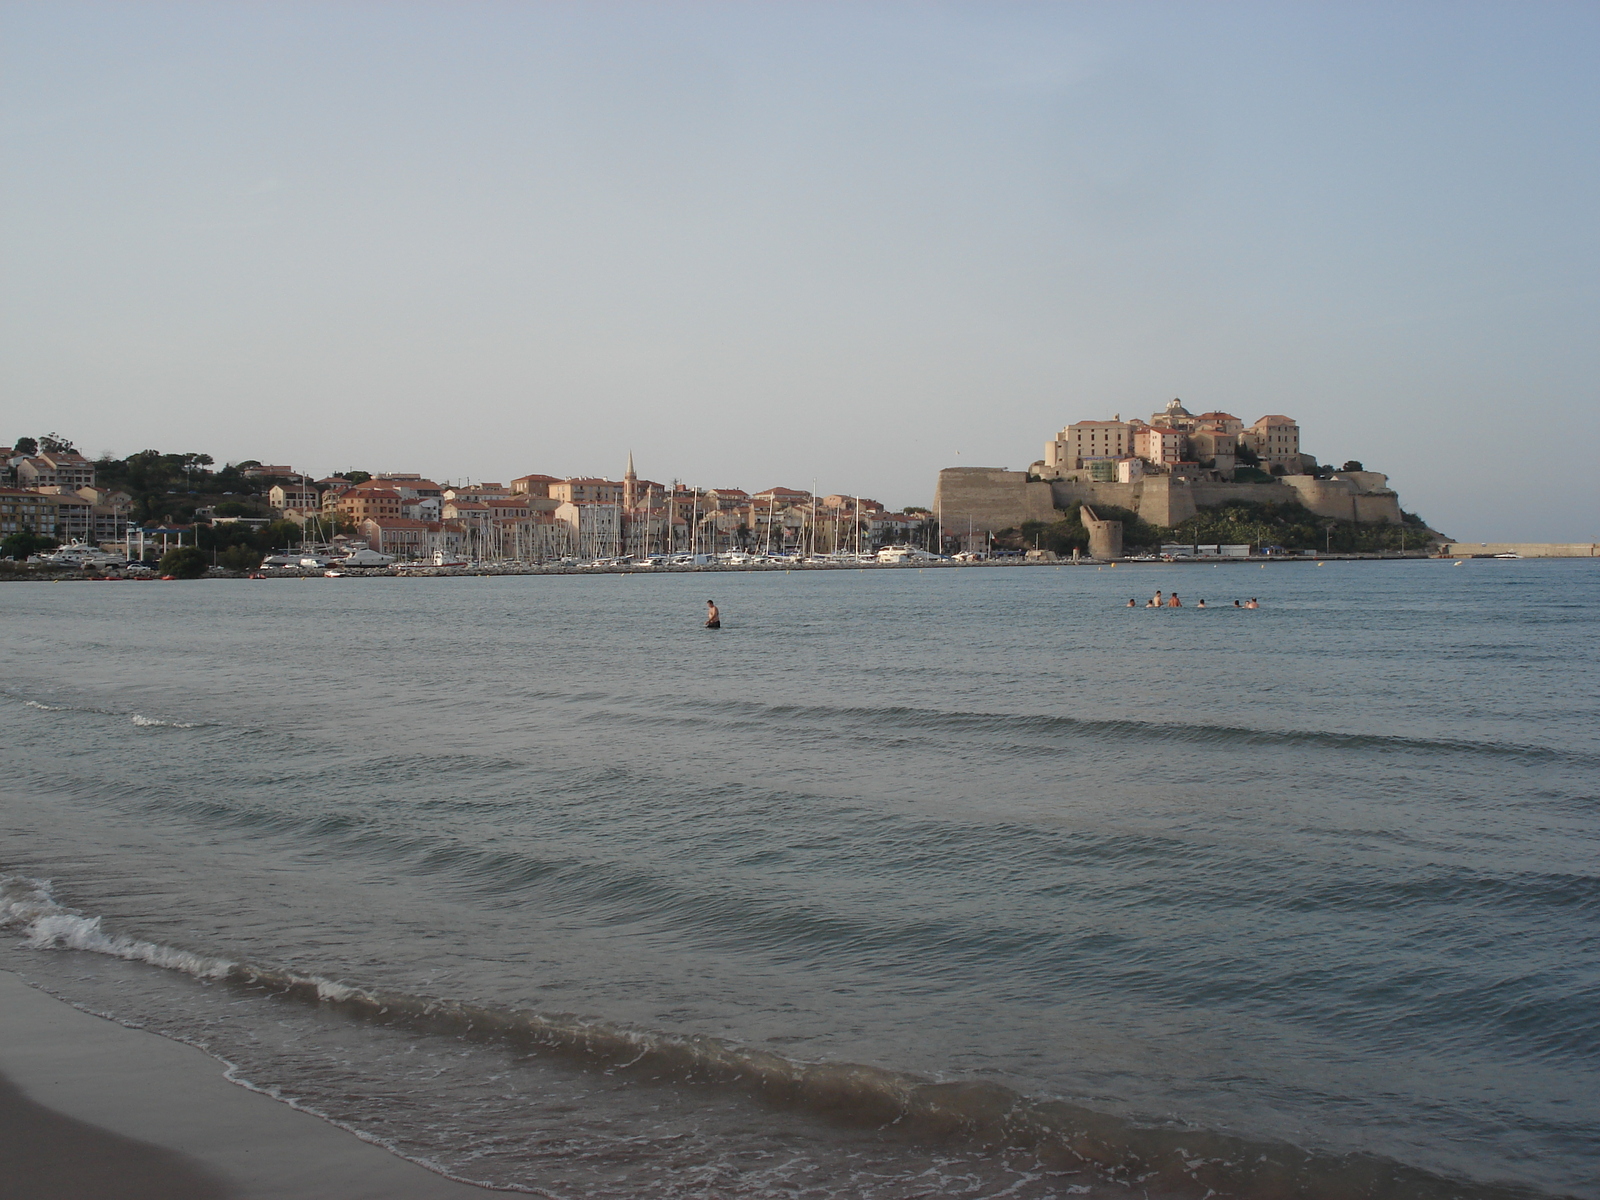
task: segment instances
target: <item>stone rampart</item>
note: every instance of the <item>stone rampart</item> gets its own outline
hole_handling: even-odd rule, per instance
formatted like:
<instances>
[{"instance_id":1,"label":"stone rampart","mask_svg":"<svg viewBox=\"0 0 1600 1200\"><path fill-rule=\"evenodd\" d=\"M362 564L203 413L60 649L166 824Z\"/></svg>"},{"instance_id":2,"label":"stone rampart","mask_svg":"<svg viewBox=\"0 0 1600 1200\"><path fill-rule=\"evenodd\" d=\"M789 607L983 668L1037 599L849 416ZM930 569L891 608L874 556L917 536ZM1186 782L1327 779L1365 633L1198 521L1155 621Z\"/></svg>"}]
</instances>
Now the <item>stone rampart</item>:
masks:
<instances>
[{"instance_id":1,"label":"stone rampart","mask_svg":"<svg viewBox=\"0 0 1600 1200\"><path fill-rule=\"evenodd\" d=\"M1053 522L1060 517L1053 502L1050 484L1030 481L1026 472L991 468L946 468L940 472L935 495L935 507L948 533L959 533L970 527L975 532L995 533L1008 528L1017 528L1025 521Z\"/></svg>"},{"instance_id":2,"label":"stone rampart","mask_svg":"<svg viewBox=\"0 0 1600 1200\"><path fill-rule=\"evenodd\" d=\"M1121 521L1100 519L1091 507L1084 505L1080 511L1080 518L1089 536L1089 552L1092 557L1103 560L1113 560L1123 556L1123 526Z\"/></svg>"},{"instance_id":3,"label":"stone rampart","mask_svg":"<svg viewBox=\"0 0 1600 1200\"><path fill-rule=\"evenodd\" d=\"M1378 472L1359 472L1327 479L1304 475L1282 477L1280 483L1298 493L1300 503L1317 515L1338 520L1351 520L1368 524L1384 523L1399 524L1401 519L1398 495L1387 487L1387 478Z\"/></svg>"},{"instance_id":4,"label":"stone rampart","mask_svg":"<svg viewBox=\"0 0 1600 1200\"><path fill-rule=\"evenodd\" d=\"M1401 519L1398 497L1380 472L1359 472L1323 480L1307 475L1279 477L1272 483L1230 483L1180 479L1167 475L1150 475L1126 483L1079 480L1030 481L1025 472L986 468L948 468L940 473L936 500L948 530L955 530L969 521L974 532L995 532L1031 521L1051 522L1080 505L1114 507L1133 511L1149 524L1170 528L1194 516L1199 509L1220 507L1232 503L1297 503L1324 518L1372 524L1399 524Z\"/></svg>"}]
</instances>

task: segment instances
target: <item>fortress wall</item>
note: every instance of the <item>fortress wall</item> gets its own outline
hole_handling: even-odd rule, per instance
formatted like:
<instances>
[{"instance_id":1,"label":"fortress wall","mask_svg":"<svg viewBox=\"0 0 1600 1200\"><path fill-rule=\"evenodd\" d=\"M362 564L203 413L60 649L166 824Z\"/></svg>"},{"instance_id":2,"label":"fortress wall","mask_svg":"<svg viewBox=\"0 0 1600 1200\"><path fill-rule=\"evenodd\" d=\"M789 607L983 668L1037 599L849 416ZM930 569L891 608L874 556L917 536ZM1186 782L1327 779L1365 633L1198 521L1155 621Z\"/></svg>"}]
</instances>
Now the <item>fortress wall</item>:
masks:
<instances>
[{"instance_id":1,"label":"fortress wall","mask_svg":"<svg viewBox=\"0 0 1600 1200\"><path fill-rule=\"evenodd\" d=\"M1049 483L1029 482L1026 472L989 468L946 468L940 472L935 495L935 506L948 532L961 532L968 524L976 532L996 532L1008 528L1015 528L1030 520L1048 523L1058 519Z\"/></svg>"},{"instance_id":2,"label":"fortress wall","mask_svg":"<svg viewBox=\"0 0 1600 1200\"><path fill-rule=\"evenodd\" d=\"M1397 494L1391 492L1365 495L1354 496L1358 521L1369 524L1401 524L1402 517Z\"/></svg>"},{"instance_id":3,"label":"fortress wall","mask_svg":"<svg viewBox=\"0 0 1600 1200\"><path fill-rule=\"evenodd\" d=\"M1100 519L1091 507L1085 505L1079 516L1088 534L1088 547L1091 557L1103 560L1117 559L1123 556L1123 527L1121 521Z\"/></svg>"},{"instance_id":4,"label":"fortress wall","mask_svg":"<svg viewBox=\"0 0 1600 1200\"><path fill-rule=\"evenodd\" d=\"M1317 515L1338 520L1398 524L1401 518L1397 494L1383 486L1387 479L1379 473L1365 472L1362 479L1346 478L1319 480L1309 476L1284 476L1272 483L1229 483L1181 480L1164 475L1147 476L1128 483L1063 480L1029 483L1025 472L986 468L951 468L941 471L935 498L948 529L955 530L970 518L974 531L996 532L1031 520L1052 522L1082 504L1131 510L1152 525L1171 527L1189 519L1201 508L1213 508L1232 503L1300 503Z\"/></svg>"},{"instance_id":5,"label":"fortress wall","mask_svg":"<svg viewBox=\"0 0 1600 1200\"><path fill-rule=\"evenodd\" d=\"M1280 483L1294 490L1305 507L1317 515L1338 520L1353 520L1365 523L1401 523L1398 495L1386 487L1386 477L1376 472L1361 472L1362 479L1346 477L1325 480L1303 475L1282 477Z\"/></svg>"},{"instance_id":6,"label":"fortress wall","mask_svg":"<svg viewBox=\"0 0 1600 1200\"><path fill-rule=\"evenodd\" d=\"M1053 508L1070 511L1083 503L1093 506L1113 506L1137 512L1143 480L1127 483L1056 480L1046 485L1051 488Z\"/></svg>"}]
</instances>

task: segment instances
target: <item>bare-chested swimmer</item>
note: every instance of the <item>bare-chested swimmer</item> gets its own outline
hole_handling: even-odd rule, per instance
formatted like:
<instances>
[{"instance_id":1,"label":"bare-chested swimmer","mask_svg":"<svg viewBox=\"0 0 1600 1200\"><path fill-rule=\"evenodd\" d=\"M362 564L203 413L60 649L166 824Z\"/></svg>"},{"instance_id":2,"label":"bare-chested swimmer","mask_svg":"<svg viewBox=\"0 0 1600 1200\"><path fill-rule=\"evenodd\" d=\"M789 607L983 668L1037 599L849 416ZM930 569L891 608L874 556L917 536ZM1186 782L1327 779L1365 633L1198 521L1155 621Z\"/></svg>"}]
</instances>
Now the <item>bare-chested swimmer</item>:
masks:
<instances>
[{"instance_id":1,"label":"bare-chested swimmer","mask_svg":"<svg viewBox=\"0 0 1600 1200\"><path fill-rule=\"evenodd\" d=\"M1151 600L1147 602L1146 607L1161 607L1163 603L1163 593L1159 590L1157 590Z\"/></svg>"},{"instance_id":2,"label":"bare-chested swimmer","mask_svg":"<svg viewBox=\"0 0 1600 1200\"><path fill-rule=\"evenodd\" d=\"M1167 602L1167 607L1182 607L1181 601L1177 593L1172 593Z\"/></svg>"},{"instance_id":3,"label":"bare-chested swimmer","mask_svg":"<svg viewBox=\"0 0 1600 1200\"><path fill-rule=\"evenodd\" d=\"M720 612L714 601L708 599L706 603L707 605L707 613L704 627L710 629L720 629Z\"/></svg>"},{"instance_id":4,"label":"bare-chested swimmer","mask_svg":"<svg viewBox=\"0 0 1600 1200\"><path fill-rule=\"evenodd\" d=\"M1259 609L1259 604L1257 598L1252 598L1243 606L1248 609Z\"/></svg>"}]
</instances>

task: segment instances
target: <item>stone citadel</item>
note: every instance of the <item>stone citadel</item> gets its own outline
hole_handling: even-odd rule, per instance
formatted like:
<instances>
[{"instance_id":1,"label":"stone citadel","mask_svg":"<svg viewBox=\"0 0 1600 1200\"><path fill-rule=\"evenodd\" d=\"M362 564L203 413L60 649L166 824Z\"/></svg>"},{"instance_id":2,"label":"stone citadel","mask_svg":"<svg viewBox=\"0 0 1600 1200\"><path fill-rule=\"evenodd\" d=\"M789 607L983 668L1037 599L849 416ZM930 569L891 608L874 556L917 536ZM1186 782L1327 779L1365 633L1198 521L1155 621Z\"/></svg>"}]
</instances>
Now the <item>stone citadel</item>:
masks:
<instances>
[{"instance_id":1,"label":"stone citadel","mask_svg":"<svg viewBox=\"0 0 1600 1200\"><path fill-rule=\"evenodd\" d=\"M1081 421L1066 427L1046 445L1045 456L1023 471L978 467L945 468L938 477L935 506L946 526L990 534L1019 527L1025 521L1054 522L1082 504L1131 510L1151 525L1170 527L1189 519L1200 509L1236 503L1298 503L1320 517L1369 524L1402 522L1399 500L1384 474L1360 469L1340 470L1319 466L1315 457L1300 452L1298 423L1285 416L1268 414L1249 427L1228 412L1191 413L1176 399L1148 420Z\"/></svg>"}]
</instances>

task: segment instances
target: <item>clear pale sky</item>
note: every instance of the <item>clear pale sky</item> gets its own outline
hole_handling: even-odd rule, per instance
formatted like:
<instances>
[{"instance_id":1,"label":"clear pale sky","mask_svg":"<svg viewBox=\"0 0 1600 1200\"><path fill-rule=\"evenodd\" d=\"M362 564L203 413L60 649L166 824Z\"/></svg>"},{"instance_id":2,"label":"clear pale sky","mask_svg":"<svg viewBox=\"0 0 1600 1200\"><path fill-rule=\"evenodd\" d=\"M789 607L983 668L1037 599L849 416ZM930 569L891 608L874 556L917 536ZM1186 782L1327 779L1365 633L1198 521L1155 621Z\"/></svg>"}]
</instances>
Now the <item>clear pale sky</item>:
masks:
<instances>
[{"instance_id":1,"label":"clear pale sky","mask_svg":"<svg viewBox=\"0 0 1600 1200\"><path fill-rule=\"evenodd\" d=\"M644 477L753 489L775 484L868 494L894 506L930 501L939 467L1026 466L1069 421L1151 413L1176 395L1192 409L1295 416L1308 452L1388 472L1404 503L1456 538L1600 539L1600 5L1589 3L471 3L49 3L0 4L0 442L59 429L90 454L153 448L282 462L319 473L350 467L498 481L529 472L620 475L630 448Z\"/></svg>"}]
</instances>

